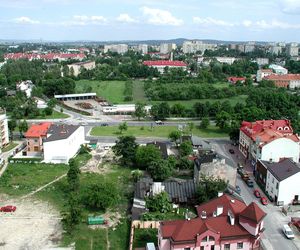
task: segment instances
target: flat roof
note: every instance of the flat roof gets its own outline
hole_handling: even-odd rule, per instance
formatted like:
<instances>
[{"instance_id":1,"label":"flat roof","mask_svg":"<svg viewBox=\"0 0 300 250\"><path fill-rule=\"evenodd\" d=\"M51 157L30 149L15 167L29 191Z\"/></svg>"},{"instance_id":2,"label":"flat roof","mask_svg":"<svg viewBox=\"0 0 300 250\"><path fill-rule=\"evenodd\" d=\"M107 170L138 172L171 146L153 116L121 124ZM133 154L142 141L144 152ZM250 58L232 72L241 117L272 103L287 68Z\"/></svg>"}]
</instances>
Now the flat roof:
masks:
<instances>
[{"instance_id":1,"label":"flat roof","mask_svg":"<svg viewBox=\"0 0 300 250\"><path fill-rule=\"evenodd\" d=\"M83 93L79 94L74 94L58 95L54 95L54 98L64 98L81 97L92 96L96 96L96 93Z\"/></svg>"}]
</instances>

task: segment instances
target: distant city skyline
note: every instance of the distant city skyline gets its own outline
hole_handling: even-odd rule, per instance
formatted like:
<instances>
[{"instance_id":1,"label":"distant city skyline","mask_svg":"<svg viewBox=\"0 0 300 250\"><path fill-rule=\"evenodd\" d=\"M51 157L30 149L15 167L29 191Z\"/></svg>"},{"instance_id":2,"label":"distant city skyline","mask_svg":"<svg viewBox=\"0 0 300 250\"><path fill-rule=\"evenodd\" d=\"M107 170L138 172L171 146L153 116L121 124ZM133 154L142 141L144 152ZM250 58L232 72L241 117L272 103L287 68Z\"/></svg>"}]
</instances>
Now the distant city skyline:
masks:
<instances>
[{"instance_id":1,"label":"distant city skyline","mask_svg":"<svg viewBox=\"0 0 300 250\"><path fill-rule=\"evenodd\" d=\"M8 0L0 0L0 39L33 40L44 40L59 41L66 40L70 41L75 40L107 41L112 40L160 40L177 38L181 37L191 39L210 39L230 41L239 41L300 42L300 0L212 0L208 1L196 0L187 0L183 2L176 0L111 0L107 1L97 0Z\"/></svg>"}]
</instances>

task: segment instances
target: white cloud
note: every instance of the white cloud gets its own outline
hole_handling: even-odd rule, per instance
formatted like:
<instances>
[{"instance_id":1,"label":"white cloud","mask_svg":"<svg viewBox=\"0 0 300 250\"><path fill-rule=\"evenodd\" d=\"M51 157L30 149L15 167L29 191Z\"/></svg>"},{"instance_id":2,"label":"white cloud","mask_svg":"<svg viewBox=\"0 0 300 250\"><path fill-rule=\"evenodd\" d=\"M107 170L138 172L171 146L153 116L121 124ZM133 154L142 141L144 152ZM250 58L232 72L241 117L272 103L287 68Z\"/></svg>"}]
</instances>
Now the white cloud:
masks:
<instances>
[{"instance_id":1,"label":"white cloud","mask_svg":"<svg viewBox=\"0 0 300 250\"><path fill-rule=\"evenodd\" d=\"M284 13L293 14L300 14L300 1L298 0L281 0L281 8Z\"/></svg>"},{"instance_id":2,"label":"white cloud","mask_svg":"<svg viewBox=\"0 0 300 250\"><path fill-rule=\"evenodd\" d=\"M134 23L138 22L138 21L131 17L126 13L123 13L119 15L116 19L117 21L127 23Z\"/></svg>"},{"instance_id":3,"label":"white cloud","mask_svg":"<svg viewBox=\"0 0 300 250\"><path fill-rule=\"evenodd\" d=\"M232 26L236 25L235 23L231 23L223 20L211 18L211 17L204 18L198 17L193 17L193 22L197 24L203 25L207 25L222 26Z\"/></svg>"},{"instance_id":4,"label":"white cloud","mask_svg":"<svg viewBox=\"0 0 300 250\"><path fill-rule=\"evenodd\" d=\"M252 28L265 29L300 29L300 24L293 24L285 22L277 21L279 20L274 20L270 21L260 20L253 22L246 20L242 23L245 27L249 28L254 27Z\"/></svg>"},{"instance_id":5,"label":"white cloud","mask_svg":"<svg viewBox=\"0 0 300 250\"><path fill-rule=\"evenodd\" d=\"M151 24L158 25L164 25L179 26L183 24L183 20L181 19L179 19L173 16L169 11L158 9L146 7L142 7L141 10L142 11L144 16L147 18L147 22Z\"/></svg>"},{"instance_id":6,"label":"white cloud","mask_svg":"<svg viewBox=\"0 0 300 250\"><path fill-rule=\"evenodd\" d=\"M28 17L24 16L16 18L13 20L15 23L22 24L39 24L40 22L36 20L34 20Z\"/></svg>"},{"instance_id":7,"label":"white cloud","mask_svg":"<svg viewBox=\"0 0 300 250\"><path fill-rule=\"evenodd\" d=\"M79 15L75 15L74 17L73 15L73 20L69 21L70 22L65 22L65 24L70 25L91 25L89 24L97 25L101 25L106 24L107 20L105 17L101 16L93 16Z\"/></svg>"},{"instance_id":8,"label":"white cloud","mask_svg":"<svg viewBox=\"0 0 300 250\"><path fill-rule=\"evenodd\" d=\"M246 27L250 27L251 26L253 22L249 20L244 20L242 23L242 25Z\"/></svg>"}]
</instances>

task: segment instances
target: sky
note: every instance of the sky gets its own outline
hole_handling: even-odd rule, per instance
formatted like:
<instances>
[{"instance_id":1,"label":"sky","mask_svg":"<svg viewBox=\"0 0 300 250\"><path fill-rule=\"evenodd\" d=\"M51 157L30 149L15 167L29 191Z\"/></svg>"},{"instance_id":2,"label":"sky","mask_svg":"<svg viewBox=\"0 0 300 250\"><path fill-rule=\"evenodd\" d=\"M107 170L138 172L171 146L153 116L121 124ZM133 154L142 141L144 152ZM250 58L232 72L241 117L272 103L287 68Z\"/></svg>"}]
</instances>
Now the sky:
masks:
<instances>
[{"instance_id":1,"label":"sky","mask_svg":"<svg viewBox=\"0 0 300 250\"><path fill-rule=\"evenodd\" d=\"M0 39L35 39L47 41L78 40L106 41L117 40L138 40L183 38L192 39L211 39L233 41L257 41L300 42L300 0L180 0L87 0L0 0Z\"/></svg>"}]
</instances>

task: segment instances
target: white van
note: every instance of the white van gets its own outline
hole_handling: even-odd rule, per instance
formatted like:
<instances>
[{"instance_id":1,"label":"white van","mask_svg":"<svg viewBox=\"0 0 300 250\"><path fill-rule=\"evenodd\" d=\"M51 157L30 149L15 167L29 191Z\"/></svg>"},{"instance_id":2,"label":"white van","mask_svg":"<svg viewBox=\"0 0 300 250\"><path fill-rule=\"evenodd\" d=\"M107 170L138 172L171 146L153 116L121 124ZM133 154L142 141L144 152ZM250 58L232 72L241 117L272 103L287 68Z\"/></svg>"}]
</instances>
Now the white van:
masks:
<instances>
[{"instance_id":1,"label":"white van","mask_svg":"<svg viewBox=\"0 0 300 250\"><path fill-rule=\"evenodd\" d=\"M283 232L288 239L294 239L294 235L293 232L290 227L286 224L282 226L284 227L282 228Z\"/></svg>"}]
</instances>

